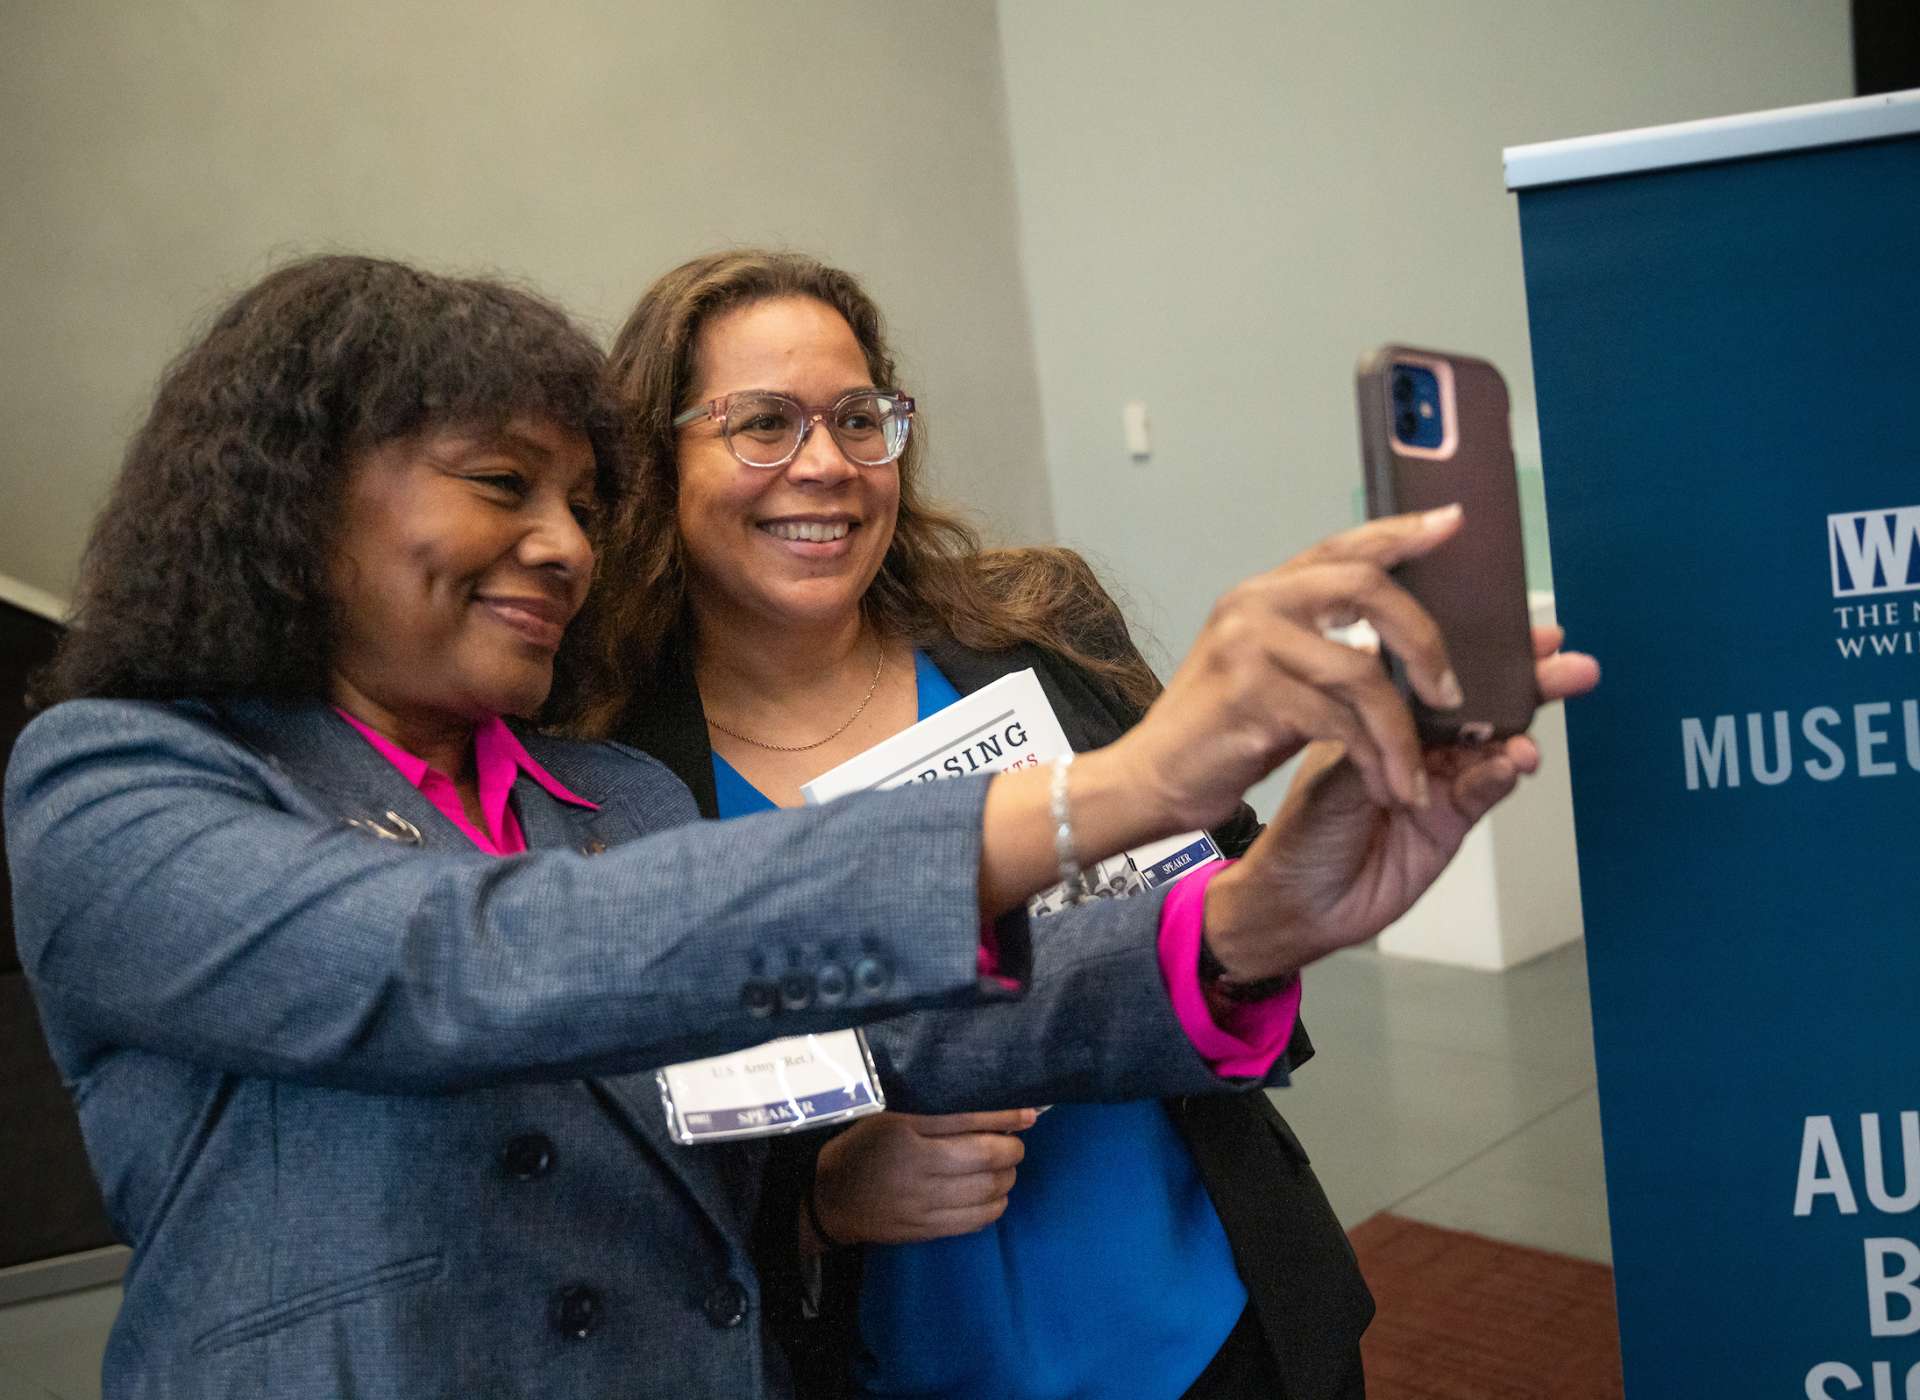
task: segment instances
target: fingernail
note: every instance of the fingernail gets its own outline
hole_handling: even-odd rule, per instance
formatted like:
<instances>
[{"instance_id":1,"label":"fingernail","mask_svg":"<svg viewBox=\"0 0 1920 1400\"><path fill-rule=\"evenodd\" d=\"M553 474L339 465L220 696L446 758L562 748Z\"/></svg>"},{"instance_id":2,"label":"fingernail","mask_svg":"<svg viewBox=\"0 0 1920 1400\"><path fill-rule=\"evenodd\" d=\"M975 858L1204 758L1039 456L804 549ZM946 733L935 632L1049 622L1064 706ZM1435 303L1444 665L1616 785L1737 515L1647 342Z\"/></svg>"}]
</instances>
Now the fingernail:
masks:
<instances>
[{"instance_id":1,"label":"fingernail","mask_svg":"<svg viewBox=\"0 0 1920 1400\"><path fill-rule=\"evenodd\" d=\"M1450 669L1441 676L1438 685L1438 692L1442 707L1449 709L1459 708L1464 702L1464 693L1455 673Z\"/></svg>"},{"instance_id":2,"label":"fingernail","mask_svg":"<svg viewBox=\"0 0 1920 1400\"><path fill-rule=\"evenodd\" d=\"M1415 769L1414 784L1414 804L1418 809L1425 810L1430 807L1431 799L1429 780L1425 768Z\"/></svg>"},{"instance_id":3,"label":"fingernail","mask_svg":"<svg viewBox=\"0 0 1920 1400\"><path fill-rule=\"evenodd\" d=\"M1427 511L1422 518L1423 527L1429 530L1436 530L1452 523L1459 518L1462 512L1462 506L1456 502L1446 506Z\"/></svg>"}]
</instances>

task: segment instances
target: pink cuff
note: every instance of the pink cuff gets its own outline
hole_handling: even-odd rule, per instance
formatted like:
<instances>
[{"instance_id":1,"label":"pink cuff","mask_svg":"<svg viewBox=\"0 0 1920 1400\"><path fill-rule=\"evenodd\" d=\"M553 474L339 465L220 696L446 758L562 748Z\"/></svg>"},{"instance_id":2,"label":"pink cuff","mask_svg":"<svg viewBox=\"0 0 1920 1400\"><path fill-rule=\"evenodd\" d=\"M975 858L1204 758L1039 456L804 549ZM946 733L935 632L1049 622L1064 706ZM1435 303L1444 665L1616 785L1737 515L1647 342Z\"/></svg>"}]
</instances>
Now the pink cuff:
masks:
<instances>
[{"instance_id":1,"label":"pink cuff","mask_svg":"<svg viewBox=\"0 0 1920 1400\"><path fill-rule=\"evenodd\" d=\"M1223 1013L1224 1022L1216 1021L1200 984L1198 967L1207 885L1233 862L1221 861L1209 864L1180 880L1169 893L1162 907L1158 943L1159 963L1175 1014L1199 1055L1222 1077L1264 1078L1288 1043L1297 1020L1302 992L1297 978L1283 992L1260 1002L1237 1005Z\"/></svg>"},{"instance_id":2,"label":"pink cuff","mask_svg":"<svg viewBox=\"0 0 1920 1400\"><path fill-rule=\"evenodd\" d=\"M990 979L1007 989L1013 991L1020 990L1022 983L1017 979L999 973L999 951L995 923L990 920L982 920L979 927L980 942L977 952L977 971L979 976Z\"/></svg>"}]
</instances>

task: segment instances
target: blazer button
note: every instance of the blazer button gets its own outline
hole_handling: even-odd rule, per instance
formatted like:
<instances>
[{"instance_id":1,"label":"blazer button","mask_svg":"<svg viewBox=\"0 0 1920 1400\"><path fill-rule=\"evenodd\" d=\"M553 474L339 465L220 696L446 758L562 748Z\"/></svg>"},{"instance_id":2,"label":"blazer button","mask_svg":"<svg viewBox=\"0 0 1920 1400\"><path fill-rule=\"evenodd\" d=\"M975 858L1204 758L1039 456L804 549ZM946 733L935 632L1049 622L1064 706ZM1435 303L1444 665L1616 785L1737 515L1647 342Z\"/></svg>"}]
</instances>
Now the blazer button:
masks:
<instances>
[{"instance_id":1,"label":"blazer button","mask_svg":"<svg viewBox=\"0 0 1920 1400\"><path fill-rule=\"evenodd\" d=\"M790 972L781 978L779 986L780 1005L785 1011L804 1011L812 1002L815 990L814 979L801 972Z\"/></svg>"},{"instance_id":2,"label":"blazer button","mask_svg":"<svg viewBox=\"0 0 1920 1400\"><path fill-rule=\"evenodd\" d=\"M586 841L579 847L581 854L588 856L596 856L604 853L608 849L606 843L600 839L594 838Z\"/></svg>"},{"instance_id":3,"label":"blazer button","mask_svg":"<svg viewBox=\"0 0 1920 1400\"><path fill-rule=\"evenodd\" d=\"M824 1006L835 1006L845 1001L849 992L850 983L846 969L838 963L829 962L821 965L815 975L815 991L820 1004Z\"/></svg>"},{"instance_id":4,"label":"blazer button","mask_svg":"<svg viewBox=\"0 0 1920 1400\"><path fill-rule=\"evenodd\" d=\"M866 995L877 995L889 985L891 975L886 963L875 957L862 957L855 962L852 969L853 982L857 991Z\"/></svg>"},{"instance_id":5,"label":"blazer button","mask_svg":"<svg viewBox=\"0 0 1920 1400\"><path fill-rule=\"evenodd\" d=\"M703 1303L703 1309L709 1321L718 1328L732 1328L741 1324L747 1313L747 1297L744 1288L736 1281L728 1279L715 1285L707 1294Z\"/></svg>"},{"instance_id":6,"label":"blazer button","mask_svg":"<svg viewBox=\"0 0 1920 1400\"><path fill-rule=\"evenodd\" d=\"M773 982L759 978L749 978L741 987L741 1005L748 1015L757 1018L764 1018L772 1016L778 1005L778 990Z\"/></svg>"},{"instance_id":7,"label":"blazer button","mask_svg":"<svg viewBox=\"0 0 1920 1400\"><path fill-rule=\"evenodd\" d=\"M503 1147L500 1158L503 1169L510 1179L520 1182L531 1182L546 1176L553 1168L555 1160L554 1143L546 1136L538 1132L514 1136Z\"/></svg>"},{"instance_id":8,"label":"blazer button","mask_svg":"<svg viewBox=\"0 0 1920 1400\"><path fill-rule=\"evenodd\" d=\"M599 1324L602 1311L602 1300L596 1289L584 1284L572 1284L556 1290L550 1299L549 1320L555 1331L570 1339L583 1340L590 1336Z\"/></svg>"}]
</instances>

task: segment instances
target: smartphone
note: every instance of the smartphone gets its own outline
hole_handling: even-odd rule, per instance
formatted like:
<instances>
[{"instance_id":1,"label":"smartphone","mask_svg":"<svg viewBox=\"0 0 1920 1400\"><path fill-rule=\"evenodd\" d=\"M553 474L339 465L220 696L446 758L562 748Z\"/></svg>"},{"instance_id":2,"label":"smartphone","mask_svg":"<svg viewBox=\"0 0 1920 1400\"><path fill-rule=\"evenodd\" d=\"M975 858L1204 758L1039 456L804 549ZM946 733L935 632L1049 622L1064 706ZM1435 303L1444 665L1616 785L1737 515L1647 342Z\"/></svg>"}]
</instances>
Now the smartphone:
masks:
<instances>
[{"instance_id":1,"label":"smartphone","mask_svg":"<svg viewBox=\"0 0 1920 1400\"><path fill-rule=\"evenodd\" d=\"M1413 694L1400 661L1383 648L1383 658L1412 710L1421 739L1429 745L1480 744L1525 732L1538 705L1515 465L1510 439L1508 390L1500 372L1484 359L1389 344L1363 357L1355 379L1368 512L1374 518L1461 503L1465 519L1458 534L1431 553L1398 566L1394 577L1438 622L1466 700L1457 711L1431 710Z\"/></svg>"}]
</instances>

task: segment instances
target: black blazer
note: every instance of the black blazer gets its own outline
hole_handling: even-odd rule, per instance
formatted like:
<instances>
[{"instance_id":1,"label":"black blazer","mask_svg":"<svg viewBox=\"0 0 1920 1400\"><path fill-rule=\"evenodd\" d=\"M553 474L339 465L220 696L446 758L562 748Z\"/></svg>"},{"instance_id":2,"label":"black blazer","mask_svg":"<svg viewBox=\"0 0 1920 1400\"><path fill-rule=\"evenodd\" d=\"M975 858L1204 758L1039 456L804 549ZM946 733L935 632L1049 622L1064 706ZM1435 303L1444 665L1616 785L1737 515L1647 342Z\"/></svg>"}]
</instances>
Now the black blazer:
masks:
<instances>
[{"instance_id":1,"label":"black blazer","mask_svg":"<svg viewBox=\"0 0 1920 1400\"><path fill-rule=\"evenodd\" d=\"M1284 1384L1282 1400L1354 1400L1365 1395L1358 1343L1375 1310L1349 1242L1313 1172L1306 1151L1263 1089L1184 1097L1164 1101L1220 1216L1277 1373ZM775 1139L762 1205L758 1238L763 1290L772 1324L793 1358L798 1394L812 1398L846 1394L847 1364L857 1343L858 1250L838 1251L828 1272L825 1305L818 1318L801 1318L799 1272L793 1244L797 1213L825 1133ZM1021 669L1033 668L1074 751L1110 744L1140 719L1141 714L1095 675L1034 644L983 653L946 638L922 648L963 695ZM704 816L718 816L709 739L685 644L674 647L663 673L678 681L635 698L615 736L650 753L671 768L691 789ZM1261 829L1255 813L1247 806L1212 834L1226 855L1242 854ZM1285 1059L1295 1069L1314 1053L1305 1029L1297 1026ZM1133 644L1123 637L1096 639L1102 655Z\"/></svg>"}]
</instances>

